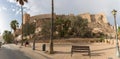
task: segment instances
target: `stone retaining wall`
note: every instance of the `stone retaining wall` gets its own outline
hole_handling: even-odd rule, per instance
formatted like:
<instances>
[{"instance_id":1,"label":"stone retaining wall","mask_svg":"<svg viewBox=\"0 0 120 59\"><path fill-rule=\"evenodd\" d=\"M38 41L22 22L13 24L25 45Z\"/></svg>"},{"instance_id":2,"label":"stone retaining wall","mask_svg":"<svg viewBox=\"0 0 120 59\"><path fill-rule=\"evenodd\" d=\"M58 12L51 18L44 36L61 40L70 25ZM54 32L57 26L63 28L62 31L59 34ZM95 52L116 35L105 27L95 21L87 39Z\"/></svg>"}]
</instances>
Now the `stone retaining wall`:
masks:
<instances>
[{"instance_id":1,"label":"stone retaining wall","mask_svg":"<svg viewBox=\"0 0 120 59\"><path fill-rule=\"evenodd\" d=\"M108 44L111 44L116 45L116 39L105 39L105 41L104 42ZM120 45L120 40L118 39L119 47Z\"/></svg>"}]
</instances>

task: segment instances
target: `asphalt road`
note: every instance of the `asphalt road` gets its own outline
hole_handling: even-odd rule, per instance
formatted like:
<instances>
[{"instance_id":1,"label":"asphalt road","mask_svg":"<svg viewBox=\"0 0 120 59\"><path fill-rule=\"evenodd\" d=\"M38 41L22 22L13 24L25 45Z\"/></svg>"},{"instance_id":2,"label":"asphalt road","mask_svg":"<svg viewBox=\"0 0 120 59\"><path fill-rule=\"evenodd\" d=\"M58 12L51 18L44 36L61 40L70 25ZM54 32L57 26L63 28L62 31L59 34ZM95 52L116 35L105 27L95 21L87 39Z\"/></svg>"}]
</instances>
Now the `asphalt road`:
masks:
<instances>
[{"instance_id":1,"label":"asphalt road","mask_svg":"<svg viewBox=\"0 0 120 59\"><path fill-rule=\"evenodd\" d=\"M0 49L0 59L32 59L30 58L26 55L25 56L24 52L19 51L19 49L14 47L15 46L8 44L10 45L3 45Z\"/></svg>"}]
</instances>

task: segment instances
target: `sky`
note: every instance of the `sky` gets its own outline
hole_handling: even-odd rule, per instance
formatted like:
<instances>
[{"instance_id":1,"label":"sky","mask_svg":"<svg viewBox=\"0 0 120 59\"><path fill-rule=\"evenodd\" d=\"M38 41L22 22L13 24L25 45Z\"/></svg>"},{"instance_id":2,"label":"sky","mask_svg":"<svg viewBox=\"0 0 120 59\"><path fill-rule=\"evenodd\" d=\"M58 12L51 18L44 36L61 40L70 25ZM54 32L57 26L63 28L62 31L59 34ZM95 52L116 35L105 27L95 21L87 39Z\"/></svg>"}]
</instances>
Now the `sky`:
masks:
<instances>
[{"instance_id":1,"label":"sky","mask_svg":"<svg viewBox=\"0 0 120 59\"><path fill-rule=\"evenodd\" d=\"M106 14L107 18L111 25L112 24L113 26L114 22L113 19L113 15L111 13L112 10L115 9L118 11L116 17L117 15L117 24L119 24L120 26L120 6L119 8L120 4L120 0L54 0L55 12L57 14L73 14L78 15L76 14L86 13L88 12L92 14L96 14L102 12ZM21 24L21 18L20 5L14 0L0 0L0 33L3 33L4 30L10 30L11 32L10 23L12 20L16 20L20 23L18 24ZM24 7L23 5L24 11L24 13L28 13L32 16L40 14L46 14L51 13L51 0L28 0L28 3L25 3Z\"/></svg>"}]
</instances>

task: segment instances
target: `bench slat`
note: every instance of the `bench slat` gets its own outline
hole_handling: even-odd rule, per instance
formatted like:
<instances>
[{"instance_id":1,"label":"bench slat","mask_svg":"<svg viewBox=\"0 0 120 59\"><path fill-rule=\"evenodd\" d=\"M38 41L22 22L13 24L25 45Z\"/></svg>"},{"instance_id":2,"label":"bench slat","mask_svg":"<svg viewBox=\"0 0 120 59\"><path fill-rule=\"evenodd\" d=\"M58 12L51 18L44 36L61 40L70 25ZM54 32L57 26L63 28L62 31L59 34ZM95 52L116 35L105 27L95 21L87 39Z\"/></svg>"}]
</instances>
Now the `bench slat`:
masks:
<instances>
[{"instance_id":1,"label":"bench slat","mask_svg":"<svg viewBox=\"0 0 120 59\"><path fill-rule=\"evenodd\" d=\"M89 48L89 46L71 46L74 48Z\"/></svg>"},{"instance_id":2,"label":"bench slat","mask_svg":"<svg viewBox=\"0 0 120 59\"><path fill-rule=\"evenodd\" d=\"M74 52L87 53L88 53L89 57L91 54L90 55L90 50L89 46L72 46L71 53L71 57L73 52Z\"/></svg>"},{"instance_id":3,"label":"bench slat","mask_svg":"<svg viewBox=\"0 0 120 59\"><path fill-rule=\"evenodd\" d=\"M72 52L84 52L82 53L86 52L90 52L88 51L79 51L77 50Z\"/></svg>"},{"instance_id":4,"label":"bench slat","mask_svg":"<svg viewBox=\"0 0 120 59\"><path fill-rule=\"evenodd\" d=\"M71 48L74 50L89 50L89 48Z\"/></svg>"}]
</instances>

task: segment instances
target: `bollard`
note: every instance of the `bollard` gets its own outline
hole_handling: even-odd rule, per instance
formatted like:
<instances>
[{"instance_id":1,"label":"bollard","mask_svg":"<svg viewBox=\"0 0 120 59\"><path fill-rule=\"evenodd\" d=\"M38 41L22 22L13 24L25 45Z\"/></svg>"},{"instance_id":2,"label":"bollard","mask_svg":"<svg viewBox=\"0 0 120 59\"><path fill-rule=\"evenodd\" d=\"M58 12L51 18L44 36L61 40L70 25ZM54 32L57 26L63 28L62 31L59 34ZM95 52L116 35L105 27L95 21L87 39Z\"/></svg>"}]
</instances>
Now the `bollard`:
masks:
<instances>
[{"instance_id":1,"label":"bollard","mask_svg":"<svg viewBox=\"0 0 120 59\"><path fill-rule=\"evenodd\" d=\"M2 45L2 42L0 42L0 49Z\"/></svg>"},{"instance_id":2,"label":"bollard","mask_svg":"<svg viewBox=\"0 0 120 59\"><path fill-rule=\"evenodd\" d=\"M43 44L42 47L42 51L46 51L46 44Z\"/></svg>"}]
</instances>

